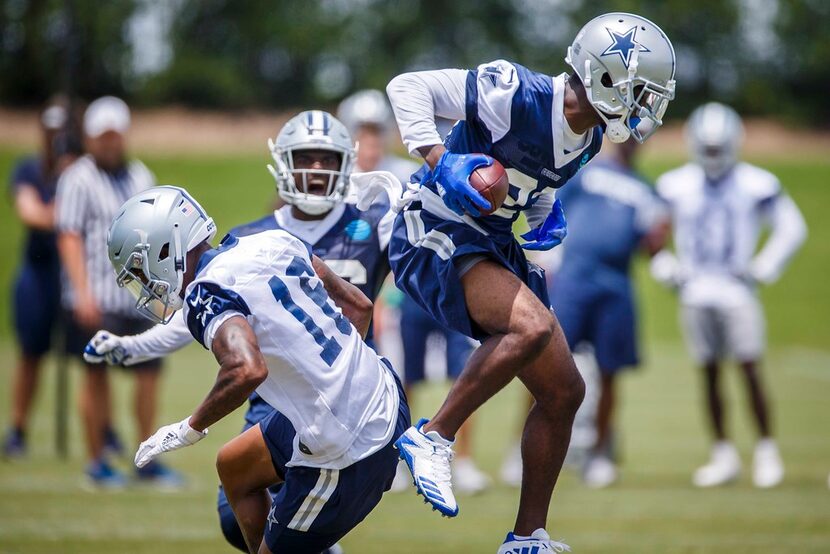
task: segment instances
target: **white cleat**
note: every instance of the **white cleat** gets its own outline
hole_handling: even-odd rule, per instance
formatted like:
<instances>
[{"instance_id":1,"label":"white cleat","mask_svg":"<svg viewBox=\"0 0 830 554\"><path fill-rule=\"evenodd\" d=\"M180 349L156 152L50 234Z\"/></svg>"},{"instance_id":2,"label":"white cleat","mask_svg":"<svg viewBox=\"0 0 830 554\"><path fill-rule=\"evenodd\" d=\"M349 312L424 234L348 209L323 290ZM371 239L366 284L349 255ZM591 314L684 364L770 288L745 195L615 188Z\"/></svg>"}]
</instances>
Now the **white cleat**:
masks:
<instances>
[{"instance_id":1,"label":"white cleat","mask_svg":"<svg viewBox=\"0 0 830 554\"><path fill-rule=\"evenodd\" d=\"M417 492L436 510L446 517L455 517L459 510L452 488L451 469L451 462L453 457L452 442L448 441L435 432L422 433L421 429L428 420L422 418L414 427L410 427L395 443L395 447L399 450L399 457L405 461L412 475Z\"/></svg>"},{"instance_id":2,"label":"white cleat","mask_svg":"<svg viewBox=\"0 0 830 554\"><path fill-rule=\"evenodd\" d=\"M693 484L697 487L706 488L724 485L734 481L740 476L741 468L741 464L739 454L732 443L725 441L718 441L712 448L710 461L705 465L696 470L693 476Z\"/></svg>"},{"instance_id":3,"label":"white cleat","mask_svg":"<svg viewBox=\"0 0 830 554\"><path fill-rule=\"evenodd\" d=\"M607 456L594 456L588 459L583 475L583 480L586 486L595 489L605 488L610 486L617 481L619 474L617 467Z\"/></svg>"},{"instance_id":4,"label":"white cleat","mask_svg":"<svg viewBox=\"0 0 830 554\"><path fill-rule=\"evenodd\" d=\"M533 532L530 537L517 537L512 532L508 533L506 539L497 552L497 554L545 554L571 552L571 548L567 544L551 540L548 534L545 530L540 528Z\"/></svg>"},{"instance_id":5,"label":"white cleat","mask_svg":"<svg viewBox=\"0 0 830 554\"><path fill-rule=\"evenodd\" d=\"M516 441L510 448L500 470L500 477L503 483L513 487L521 487L523 468L520 443Z\"/></svg>"},{"instance_id":6,"label":"white cleat","mask_svg":"<svg viewBox=\"0 0 830 554\"><path fill-rule=\"evenodd\" d=\"M409 489L412 485L412 477L405 462L401 461L400 460L396 469L396 473L389 492L396 493L403 492Z\"/></svg>"},{"instance_id":7,"label":"white cleat","mask_svg":"<svg viewBox=\"0 0 830 554\"><path fill-rule=\"evenodd\" d=\"M490 477L478 469L473 460L468 457L454 459L452 466L452 477L454 488L459 492L470 495L474 495L482 492L490 486L491 482Z\"/></svg>"},{"instance_id":8,"label":"white cleat","mask_svg":"<svg viewBox=\"0 0 830 554\"><path fill-rule=\"evenodd\" d=\"M753 462L753 482L756 488L771 488L780 484L784 476L784 466L776 443L773 439L767 438L758 441L755 448Z\"/></svg>"}]
</instances>

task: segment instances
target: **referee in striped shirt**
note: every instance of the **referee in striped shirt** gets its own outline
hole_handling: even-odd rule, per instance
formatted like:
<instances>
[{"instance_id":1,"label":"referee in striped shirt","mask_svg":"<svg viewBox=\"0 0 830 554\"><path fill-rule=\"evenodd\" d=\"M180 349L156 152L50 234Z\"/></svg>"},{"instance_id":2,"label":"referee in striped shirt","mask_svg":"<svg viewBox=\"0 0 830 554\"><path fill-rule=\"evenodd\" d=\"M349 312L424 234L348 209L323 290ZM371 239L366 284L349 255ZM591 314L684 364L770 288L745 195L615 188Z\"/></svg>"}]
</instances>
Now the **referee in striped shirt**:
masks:
<instances>
[{"instance_id":1,"label":"referee in striped shirt","mask_svg":"<svg viewBox=\"0 0 830 554\"><path fill-rule=\"evenodd\" d=\"M128 291L117 286L107 254L106 239L109 227L119 208L131 196L155 185L154 175L138 160L127 161L124 137L130 126L130 110L123 101L109 95L91 102L84 116L85 144L88 154L80 158L65 171L58 182L56 201L56 227L58 231L58 247L63 268L62 303L67 315L67 353L80 356L84 347L98 329L105 329L119 335L130 335L142 332L153 325L134 311L134 301ZM104 364L85 363L85 378L81 392L80 404L89 460L86 473L91 483L99 487L122 487L126 479L108 463L104 455L106 449L119 450L120 445L111 427L111 397L107 370ZM160 364L155 361L129 366L136 376L135 407L139 439L143 440L154 432ZM171 470L158 464L139 470L138 478L166 485L178 484L182 479Z\"/></svg>"}]
</instances>

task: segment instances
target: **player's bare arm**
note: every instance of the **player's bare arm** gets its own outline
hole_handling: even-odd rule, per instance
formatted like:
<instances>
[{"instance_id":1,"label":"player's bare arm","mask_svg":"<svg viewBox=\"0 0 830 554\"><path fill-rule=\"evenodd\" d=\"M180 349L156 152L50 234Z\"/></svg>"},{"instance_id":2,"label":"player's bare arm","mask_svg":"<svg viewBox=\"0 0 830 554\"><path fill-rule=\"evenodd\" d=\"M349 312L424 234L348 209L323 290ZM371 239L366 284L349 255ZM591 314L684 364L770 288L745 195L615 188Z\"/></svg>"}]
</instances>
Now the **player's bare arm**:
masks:
<instances>
[{"instance_id":1,"label":"player's bare arm","mask_svg":"<svg viewBox=\"0 0 830 554\"><path fill-rule=\"evenodd\" d=\"M356 287L336 274L318 256L312 256L312 265L315 272L322 282L324 287L331 298L360 333L364 339L367 335L372 318L373 304L365 294Z\"/></svg>"},{"instance_id":2,"label":"player's bare arm","mask_svg":"<svg viewBox=\"0 0 830 554\"><path fill-rule=\"evenodd\" d=\"M190 426L197 431L202 431L221 419L243 404L251 393L264 381L268 373L264 358L259 350L254 332L244 317L231 317L220 326L212 342L212 350L220 366L216 382L207 397L194 412L190 419Z\"/></svg>"}]
</instances>

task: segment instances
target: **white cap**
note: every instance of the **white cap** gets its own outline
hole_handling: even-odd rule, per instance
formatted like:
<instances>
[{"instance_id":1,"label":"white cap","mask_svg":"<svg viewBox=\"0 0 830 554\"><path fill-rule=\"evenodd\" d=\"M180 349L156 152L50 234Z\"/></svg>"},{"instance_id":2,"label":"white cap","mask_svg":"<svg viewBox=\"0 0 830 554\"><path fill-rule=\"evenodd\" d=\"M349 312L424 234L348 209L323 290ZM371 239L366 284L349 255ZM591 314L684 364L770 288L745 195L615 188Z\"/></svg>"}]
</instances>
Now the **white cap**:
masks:
<instances>
[{"instance_id":1,"label":"white cap","mask_svg":"<svg viewBox=\"0 0 830 554\"><path fill-rule=\"evenodd\" d=\"M87 109L84 115L84 130L87 136L92 137L97 137L108 131L114 131L120 134L126 133L130 127L130 111L126 103L122 100L113 96L104 96L92 102Z\"/></svg>"},{"instance_id":2,"label":"white cap","mask_svg":"<svg viewBox=\"0 0 830 554\"><path fill-rule=\"evenodd\" d=\"M67 118L67 111L63 106L57 105L53 105L44 110L41 116L41 123L44 128L50 130L60 130L66 122Z\"/></svg>"}]
</instances>

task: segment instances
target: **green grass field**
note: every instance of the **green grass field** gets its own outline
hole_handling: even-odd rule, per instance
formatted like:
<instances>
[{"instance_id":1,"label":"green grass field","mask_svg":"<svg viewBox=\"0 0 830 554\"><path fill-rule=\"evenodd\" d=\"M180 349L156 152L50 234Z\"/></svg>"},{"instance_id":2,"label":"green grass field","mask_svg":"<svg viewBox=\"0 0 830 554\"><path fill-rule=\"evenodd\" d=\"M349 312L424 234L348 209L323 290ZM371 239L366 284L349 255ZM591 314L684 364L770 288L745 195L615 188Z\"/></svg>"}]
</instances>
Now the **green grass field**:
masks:
<instances>
[{"instance_id":1,"label":"green grass field","mask_svg":"<svg viewBox=\"0 0 830 554\"><path fill-rule=\"evenodd\" d=\"M778 174L806 215L811 237L783 280L764 292L771 342L765 375L775 396L775 420L788 473L783 486L771 491L755 491L746 476L732 487L710 491L694 490L689 483L692 470L705 459L707 443L701 412L698 377L679 340L674 299L649 281L641 265L637 269L642 287L643 348L647 364L623 380L621 413L623 480L611 490L591 491L583 488L574 474L564 473L555 494L549 529L582 553L830 553L830 492L827 487L830 458L828 402L830 391L830 301L822 283L830 267L830 223L825 222L825 206L830 205L830 161L780 162L764 164ZM0 552L5 553L151 553L230 552L220 536L215 511L216 478L213 465L216 450L241 426L241 412L219 423L204 442L167 457L169 463L187 474L191 485L186 492L165 494L136 487L120 493L91 494L82 489L83 446L74 409L71 424L71 458L65 462L56 460L53 443L54 361L50 359L34 416L29 459L13 463L0 462ZM460 497L461 513L455 520L444 520L429 510L413 492L387 496L369 518L342 542L348 553L493 552L513 522L518 492L498 485L479 497ZM259 216L267 210L273 193L263 157L225 159L214 157L152 158L145 160L162 182L185 185L200 199L222 229ZM191 347L168 360L159 424L177 420L191 411L211 385L217 367L211 356L199 347ZM519 387L511 386L483 408L477 420L476 453L482 467L494 476L517 425L523 401ZM0 202L0 230L3 234L0 283L0 383L8 384L14 357L8 322L9 285L18 255L20 229L7 202ZM746 463L751 453L753 434L737 374L728 375L731 427ZM135 439L130 422L131 391L129 375L116 370L117 422L126 438ZM441 400L444 387L430 384L414 399L413 416L429 415ZM652 177L677 160L649 160L644 169ZM8 387L0 396L0 425L7 425ZM0 175L7 175L14 153L0 151ZM72 368L73 399L80 372ZM118 462L127 471L128 460Z\"/></svg>"}]
</instances>

